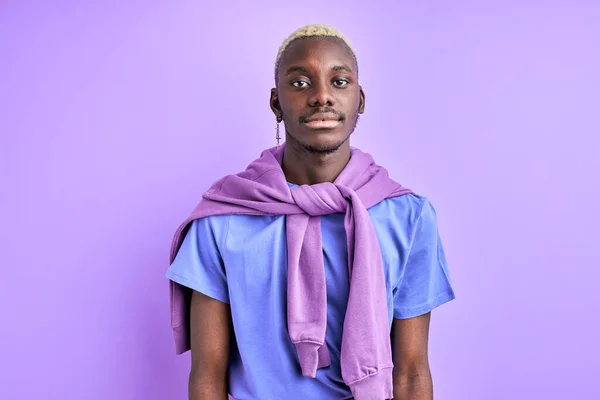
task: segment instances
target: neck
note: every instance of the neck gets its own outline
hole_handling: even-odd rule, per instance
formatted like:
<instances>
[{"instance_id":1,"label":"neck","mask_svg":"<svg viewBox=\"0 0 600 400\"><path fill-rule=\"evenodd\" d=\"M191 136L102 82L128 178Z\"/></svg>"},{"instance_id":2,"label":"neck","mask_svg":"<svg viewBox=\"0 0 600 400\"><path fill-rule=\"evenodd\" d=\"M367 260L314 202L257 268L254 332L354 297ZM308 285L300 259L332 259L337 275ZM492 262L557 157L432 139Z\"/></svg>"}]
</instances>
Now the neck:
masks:
<instances>
[{"instance_id":1,"label":"neck","mask_svg":"<svg viewBox=\"0 0 600 400\"><path fill-rule=\"evenodd\" d=\"M314 153L299 146L295 146L287 140L284 151L282 168L288 182L298 185L310 185L327 182L333 182L343 170L350 159L350 146L347 140L339 149L334 152L329 154Z\"/></svg>"}]
</instances>

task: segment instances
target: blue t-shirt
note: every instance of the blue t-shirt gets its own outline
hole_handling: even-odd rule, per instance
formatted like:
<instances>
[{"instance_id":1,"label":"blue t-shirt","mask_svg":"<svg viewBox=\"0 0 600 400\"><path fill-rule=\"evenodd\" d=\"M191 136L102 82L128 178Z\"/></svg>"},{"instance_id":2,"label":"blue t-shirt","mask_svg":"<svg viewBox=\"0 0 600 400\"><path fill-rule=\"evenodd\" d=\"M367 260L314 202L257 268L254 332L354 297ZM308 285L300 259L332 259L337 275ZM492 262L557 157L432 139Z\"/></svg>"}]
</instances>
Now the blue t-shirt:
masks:
<instances>
[{"instance_id":1,"label":"blue t-shirt","mask_svg":"<svg viewBox=\"0 0 600 400\"><path fill-rule=\"evenodd\" d=\"M344 213L321 216L327 296L327 321L326 340L331 356L331 366L318 370L316 378L302 377L295 350L287 332L287 265L285 216L260 216L238 215L215 216L194 220L173 263L166 274L169 279L220 301L230 304L235 338L232 344L229 364L230 394L240 400L273 399L299 400L312 399L348 399L353 397L341 377L340 354L343 323L349 292L346 234L344 228ZM442 244L439 237L435 210L429 201L421 196L411 194L385 200L368 210L379 240L384 266L390 327L393 319L406 319L424 314L454 298Z\"/></svg>"}]
</instances>

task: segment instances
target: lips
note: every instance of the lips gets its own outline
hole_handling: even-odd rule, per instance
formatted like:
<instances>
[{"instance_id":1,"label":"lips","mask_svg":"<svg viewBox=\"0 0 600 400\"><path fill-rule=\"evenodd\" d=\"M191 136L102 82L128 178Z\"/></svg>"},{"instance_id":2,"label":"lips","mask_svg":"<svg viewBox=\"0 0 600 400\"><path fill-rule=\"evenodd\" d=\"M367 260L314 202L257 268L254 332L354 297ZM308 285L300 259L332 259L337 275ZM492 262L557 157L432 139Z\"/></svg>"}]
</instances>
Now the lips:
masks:
<instances>
[{"instance_id":1,"label":"lips","mask_svg":"<svg viewBox=\"0 0 600 400\"><path fill-rule=\"evenodd\" d=\"M306 126L313 129L332 129L338 126L341 122L338 120L314 120L306 123Z\"/></svg>"},{"instance_id":2,"label":"lips","mask_svg":"<svg viewBox=\"0 0 600 400\"><path fill-rule=\"evenodd\" d=\"M312 129L332 129L337 127L341 122L341 118L337 114L331 113L319 113L306 118L305 123L306 126Z\"/></svg>"},{"instance_id":3,"label":"lips","mask_svg":"<svg viewBox=\"0 0 600 400\"><path fill-rule=\"evenodd\" d=\"M336 114L332 113L319 113L321 114L316 114L306 118L306 123L308 123L316 121L340 121L340 117Z\"/></svg>"}]
</instances>

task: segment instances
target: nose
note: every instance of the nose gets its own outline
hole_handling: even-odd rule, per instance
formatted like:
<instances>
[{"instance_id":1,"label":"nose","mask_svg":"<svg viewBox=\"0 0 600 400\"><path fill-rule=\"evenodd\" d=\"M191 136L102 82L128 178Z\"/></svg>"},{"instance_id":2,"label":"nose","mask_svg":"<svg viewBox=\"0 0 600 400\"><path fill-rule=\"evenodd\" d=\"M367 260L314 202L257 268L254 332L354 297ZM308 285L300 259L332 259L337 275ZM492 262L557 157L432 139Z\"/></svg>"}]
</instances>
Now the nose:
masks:
<instances>
[{"instance_id":1,"label":"nose","mask_svg":"<svg viewBox=\"0 0 600 400\"><path fill-rule=\"evenodd\" d=\"M313 84L309 98L308 97L309 106L313 107L324 106L333 106L335 101L331 89L332 89L330 85L324 82L318 82Z\"/></svg>"}]
</instances>

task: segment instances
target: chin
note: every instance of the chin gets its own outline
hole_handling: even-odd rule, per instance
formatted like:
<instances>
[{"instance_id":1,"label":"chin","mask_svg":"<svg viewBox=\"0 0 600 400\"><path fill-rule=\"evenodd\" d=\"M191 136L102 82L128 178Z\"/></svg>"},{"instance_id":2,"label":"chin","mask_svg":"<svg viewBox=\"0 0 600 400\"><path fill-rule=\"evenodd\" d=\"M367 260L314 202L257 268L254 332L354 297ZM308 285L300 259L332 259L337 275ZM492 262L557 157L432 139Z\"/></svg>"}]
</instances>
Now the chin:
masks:
<instances>
[{"instance_id":1,"label":"chin","mask_svg":"<svg viewBox=\"0 0 600 400\"><path fill-rule=\"evenodd\" d=\"M300 129L298 134L292 134L288 131L286 131L287 138L291 145L298 148L299 150L303 150L313 154L332 154L346 144L351 134L342 129L322 130L310 130Z\"/></svg>"},{"instance_id":2,"label":"chin","mask_svg":"<svg viewBox=\"0 0 600 400\"><path fill-rule=\"evenodd\" d=\"M328 140L320 140L308 141L301 144L305 149L312 153L319 154L330 154L335 152L341 148L348 140L349 136Z\"/></svg>"}]
</instances>

